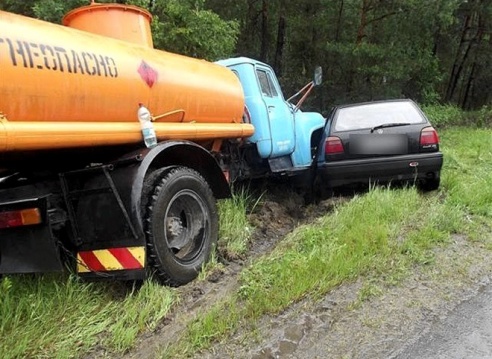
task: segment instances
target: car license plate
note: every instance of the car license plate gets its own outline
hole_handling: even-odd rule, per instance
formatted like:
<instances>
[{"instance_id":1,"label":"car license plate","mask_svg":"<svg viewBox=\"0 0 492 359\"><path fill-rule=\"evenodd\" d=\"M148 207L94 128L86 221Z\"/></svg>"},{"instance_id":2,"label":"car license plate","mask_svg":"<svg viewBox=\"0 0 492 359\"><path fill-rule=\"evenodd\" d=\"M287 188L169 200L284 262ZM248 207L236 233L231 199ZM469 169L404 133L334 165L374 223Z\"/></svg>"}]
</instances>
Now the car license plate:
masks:
<instances>
[{"instance_id":1,"label":"car license plate","mask_svg":"<svg viewBox=\"0 0 492 359\"><path fill-rule=\"evenodd\" d=\"M406 135L396 134L353 134L349 136L349 150L350 154L359 155L389 155L404 154L408 153L408 139Z\"/></svg>"}]
</instances>

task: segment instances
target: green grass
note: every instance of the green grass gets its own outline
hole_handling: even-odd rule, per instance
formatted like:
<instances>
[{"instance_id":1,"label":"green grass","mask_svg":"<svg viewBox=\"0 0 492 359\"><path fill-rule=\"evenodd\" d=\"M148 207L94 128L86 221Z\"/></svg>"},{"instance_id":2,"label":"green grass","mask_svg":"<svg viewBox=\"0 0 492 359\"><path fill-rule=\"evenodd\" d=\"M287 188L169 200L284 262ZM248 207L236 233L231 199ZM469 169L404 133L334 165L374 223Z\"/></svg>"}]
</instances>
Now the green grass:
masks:
<instances>
[{"instance_id":1,"label":"green grass","mask_svg":"<svg viewBox=\"0 0 492 359\"><path fill-rule=\"evenodd\" d=\"M219 218L219 237L217 245L218 250L212 254L211 258L202 268L197 280L207 280L209 276L217 271L222 269L223 265L219 260L220 257L228 261L243 258L247 251L254 230L253 226L249 223L247 214L252 212L262 196L254 201L247 189L241 189L232 193L232 198L222 200L218 202Z\"/></svg>"},{"instance_id":2,"label":"green grass","mask_svg":"<svg viewBox=\"0 0 492 359\"><path fill-rule=\"evenodd\" d=\"M441 136L442 148L445 153L446 169L450 176L443 176L443 185L447 190L448 200L458 206L464 207L472 214L482 215L488 217L492 217L492 132L488 129L472 129L464 127L454 128L442 132Z\"/></svg>"},{"instance_id":3,"label":"green grass","mask_svg":"<svg viewBox=\"0 0 492 359\"><path fill-rule=\"evenodd\" d=\"M71 276L46 275L44 276L20 276L4 277L0 282L0 331L2 339L0 343L0 357L4 359L11 358L69 358L78 357L99 345L114 352L121 353L133 346L138 334L155 327L166 314L176 298L170 289L149 281L144 283L140 290L127 293L128 289L122 284L84 283Z\"/></svg>"},{"instance_id":4,"label":"green grass","mask_svg":"<svg viewBox=\"0 0 492 359\"><path fill-rule=\"evenodd\" d=\"M219 237L218 246L220 254L228 260L240 258L246 253L254 229L250 224L247 215L253 211L261 198L255 199L249 193L247 189L242 189L233 192L232 198L220 201L219 206Z\"/></svg>"}]
</instances>

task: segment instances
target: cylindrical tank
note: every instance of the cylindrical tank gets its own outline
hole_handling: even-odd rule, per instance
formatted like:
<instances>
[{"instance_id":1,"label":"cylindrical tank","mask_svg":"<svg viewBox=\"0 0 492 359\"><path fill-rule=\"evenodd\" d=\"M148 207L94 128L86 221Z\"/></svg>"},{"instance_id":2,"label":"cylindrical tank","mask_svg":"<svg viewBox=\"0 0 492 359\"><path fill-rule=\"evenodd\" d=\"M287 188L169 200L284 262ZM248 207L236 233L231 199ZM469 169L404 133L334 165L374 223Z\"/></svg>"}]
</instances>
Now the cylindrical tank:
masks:
<instances>
[{"instance_id":1,"label":"cylindrical tank","mask_svg":"<svg viewBox=\"0 0 492 359\"><path fill-rule=\"evenodd\" d=\"M158 139L172 138L193 139L210 138L214 133L219 138L250 136L254 130L252 126L241 123L244 106L244 98L241 85L237 77L227 68L206 61L152 49L148 43L142 44L115 39L0 11L0 151L10 151L43 148L55 148L117 144L139 141L140 130L137 117L138 103L144 104L156 118L155 127ZM126 11L125 16L145 17L142 12L128 11L116 4L106 5L106 14L121 10ZM98 11L83 10L69 13L68 23L76 22L77 15L97 14L97 21L102 21Z\"/></svg>"},{"instance_id":2,"label":"cylindrical tank","mask_svg":"<svg viewBox=\"0 0 492 359\"><path fill-rule=\"evenodd\" d=\"M101 4L92 2L91 5L78 8L67 13L63 19L63 25L93 33L151 47L153 46L150 24L152 17L149 12L136 6L116 4Z\"/></svg>"}]
</instances>

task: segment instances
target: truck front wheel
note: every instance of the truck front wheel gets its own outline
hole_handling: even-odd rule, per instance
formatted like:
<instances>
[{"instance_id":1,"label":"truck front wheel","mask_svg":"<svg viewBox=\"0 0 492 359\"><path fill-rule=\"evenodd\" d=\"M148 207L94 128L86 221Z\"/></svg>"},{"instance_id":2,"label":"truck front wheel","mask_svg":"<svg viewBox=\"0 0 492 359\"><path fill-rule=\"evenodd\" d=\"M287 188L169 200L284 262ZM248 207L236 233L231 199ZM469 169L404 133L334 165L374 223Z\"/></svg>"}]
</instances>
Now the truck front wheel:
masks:
<instances>
[{"instance_id":1,"label":"truck front wheel","mask_svg":"<svg viewBox=\"0 0 492 359\"><path fill-rule=\"evenodd\" d=\"M217 241L218 233L218 216L216 202L211 190L207 183L201 175L192 169L184 167L174 167L168 171L164 171L154 190L146 213L146 228L148 247L148 256L149 264L154 268L157 275L162 282L169 285L175 286L187 283L195 278L204 263L208 261Z\"/></svg>"}]
</instances>

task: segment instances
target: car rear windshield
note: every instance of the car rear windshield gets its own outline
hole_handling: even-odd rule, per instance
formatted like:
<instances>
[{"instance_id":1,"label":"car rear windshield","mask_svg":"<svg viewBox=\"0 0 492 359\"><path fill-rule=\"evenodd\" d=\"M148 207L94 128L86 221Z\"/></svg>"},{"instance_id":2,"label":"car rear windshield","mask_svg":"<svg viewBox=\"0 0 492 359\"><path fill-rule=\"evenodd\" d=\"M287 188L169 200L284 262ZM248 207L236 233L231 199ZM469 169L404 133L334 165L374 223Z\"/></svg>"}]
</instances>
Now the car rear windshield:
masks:
<instances>
[{"instance_id":1,"label":"car rear windshield","mask_svg":"<svg viewBox=\"0 0 492 359\"><path fill-rule=\"evenodd\" d=\"M414 104L410 102L388 102L384 103L376 103L345 107L338 109L335 118L335 131L345 131L361 129L373 128L377 126L388 124L414 124L423 123L426 121Z\"/></svg>"}]
</instances>

